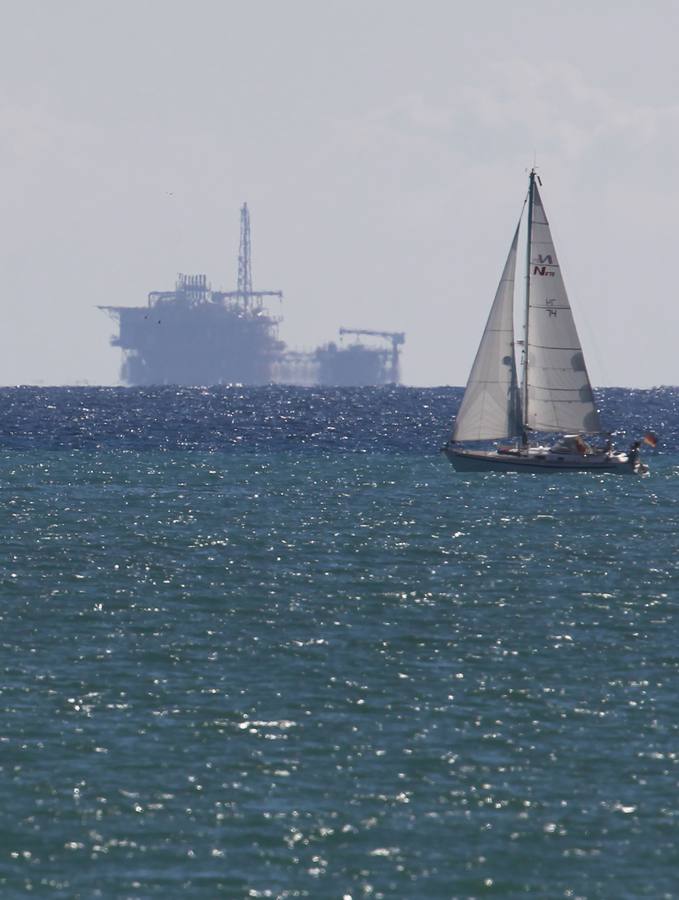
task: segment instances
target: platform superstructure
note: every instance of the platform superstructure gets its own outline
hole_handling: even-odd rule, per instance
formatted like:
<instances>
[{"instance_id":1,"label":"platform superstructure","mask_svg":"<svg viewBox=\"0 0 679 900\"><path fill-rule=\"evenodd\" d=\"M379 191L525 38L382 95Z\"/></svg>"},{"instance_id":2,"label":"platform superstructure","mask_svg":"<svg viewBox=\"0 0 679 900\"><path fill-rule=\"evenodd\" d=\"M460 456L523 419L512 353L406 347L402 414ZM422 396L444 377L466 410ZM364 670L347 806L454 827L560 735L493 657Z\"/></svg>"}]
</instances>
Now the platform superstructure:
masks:
<instances>
[{"instance_id":1,"label":"platform superstructure","mask_svg":"<svg viewBox=\"0 0 679 900\"><path fill-rule=\"evenodd\" d=\"M128 385L157 385L168 384L204 386L235 383L253 385L272 383L339 385L378 385L399 382L399 349L406 337L401 333L361 329L340 329L340 345L331 342L309 351L290 350L279 337L280 317L267 310L266 302L283 300L281 290L257 290L253 288L250 216L247 204L243 204L240 213L240 234L237 287L233 291L213 290L205 274L178 275L174 290L149 292L146 307L100 306L118 322L118 332L110 341L123 351L121 380ZM391 341L391 349L362 342L364 336ZM347 345L341 343L346 334L354 339Z\"/></svg>"}]
</instances>

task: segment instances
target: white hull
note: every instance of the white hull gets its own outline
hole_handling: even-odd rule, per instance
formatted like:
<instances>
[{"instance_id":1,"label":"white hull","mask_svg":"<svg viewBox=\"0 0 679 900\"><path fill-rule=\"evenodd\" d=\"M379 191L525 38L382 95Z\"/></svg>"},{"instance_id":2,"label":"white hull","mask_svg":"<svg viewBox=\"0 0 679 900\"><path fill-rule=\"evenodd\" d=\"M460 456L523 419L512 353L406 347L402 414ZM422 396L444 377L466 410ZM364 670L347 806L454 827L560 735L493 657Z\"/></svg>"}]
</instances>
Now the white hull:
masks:
<instances>
[{"instance_id":1,"label":"white hull","mask_svg":"<svg viewBox=\"0 0 679 900\"><path fill-rule=\"evenodd\" d=\"M585 456L563 455L552 453L542 448L532 448L522 451L499 452L495 451L469 450L452 446L445 446L443 451L457 471L472 472L483 472L492 471L542 473L551 472L607 472L619 474L644 474L648 467L638 463L634 464L629 461L627 454L621 453L608 454L604 452Z\"/></svg>"}]
</instances>

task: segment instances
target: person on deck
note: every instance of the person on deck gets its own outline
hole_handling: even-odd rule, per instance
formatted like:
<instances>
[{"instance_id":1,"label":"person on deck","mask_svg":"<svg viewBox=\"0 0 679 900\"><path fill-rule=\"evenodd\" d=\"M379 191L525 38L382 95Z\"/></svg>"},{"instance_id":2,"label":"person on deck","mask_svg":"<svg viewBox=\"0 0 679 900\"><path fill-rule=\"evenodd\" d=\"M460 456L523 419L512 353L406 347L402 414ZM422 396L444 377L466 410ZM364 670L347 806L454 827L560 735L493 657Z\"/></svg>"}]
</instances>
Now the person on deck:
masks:
<instances>
[{"instance_id":1,"label":"person on deck","mask_svg":"<svg viewBox=\"0 0 679 900\"><path fill-rule=\"evenodd\" d=\"M640 441L637 440L633 442L628 453L628 460L634 468L638 464L640 455Z\"/></svg>"}]
</instances>

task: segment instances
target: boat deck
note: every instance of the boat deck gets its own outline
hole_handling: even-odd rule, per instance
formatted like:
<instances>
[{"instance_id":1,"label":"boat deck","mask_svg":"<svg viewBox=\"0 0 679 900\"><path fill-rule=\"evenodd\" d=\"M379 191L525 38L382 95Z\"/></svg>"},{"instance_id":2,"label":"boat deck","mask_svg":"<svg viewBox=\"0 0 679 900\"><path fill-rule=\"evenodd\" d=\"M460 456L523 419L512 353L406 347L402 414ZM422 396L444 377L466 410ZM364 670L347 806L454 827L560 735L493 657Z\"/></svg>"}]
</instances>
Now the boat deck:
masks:
<instances>
[{"instance_id":1,"label":"boat deck","mask_svg":"<svg viewBox=\"0 0 679 900\"><path fill-rule=\"evenodd\" d=\"M529 472L543 473L548 472L609 472L619 474L639 474L645 472L646 467L631 463L626 453L608 453L604 452L586 455L558 454L539 448L530 448L526 450L498 451L470 450L448 445L443 450L455 469L468 472L479 471Z\"/></svg>"}]
</instances>

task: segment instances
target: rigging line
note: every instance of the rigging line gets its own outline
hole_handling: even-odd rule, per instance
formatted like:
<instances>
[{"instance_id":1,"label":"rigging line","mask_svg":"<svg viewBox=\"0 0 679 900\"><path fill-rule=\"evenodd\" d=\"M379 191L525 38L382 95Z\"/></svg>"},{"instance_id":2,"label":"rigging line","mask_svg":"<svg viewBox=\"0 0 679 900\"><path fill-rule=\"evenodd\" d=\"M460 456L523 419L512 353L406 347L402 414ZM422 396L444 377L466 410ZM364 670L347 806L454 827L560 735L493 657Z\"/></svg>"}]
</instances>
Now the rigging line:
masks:
<instances>
[{"instance_id":1,"label":"rigging line","mask_svg":"<svg viewBox=\"0 0 679 900\"><path fill-rule=\"evenodd\" d=\"M576 347L556 346L544 345L532 344L531 342L530 346L535 349L550 350L560 350L568 352L579 351L581 350L580 346ZM546 366L541 367L544 368L562 368L564 367Z\"/></svg>"},{"instance_id":2,"label":"rigging line","mask_svg":"<svg viewBox=\"0 0 679 900\"><path fill-rule=\"evenodd\" d=\"M530 383L531 388L536 391L541 390L548 391L552 394L558 392L579 394L580 389L576 388L559 388ZM571 403L583 403L579 398L572 400L559 400L558 402L562 403L566 402ZM539 397L537 402L553 402L546 400L540 400Z\"/></svg>"}]
</instances>

